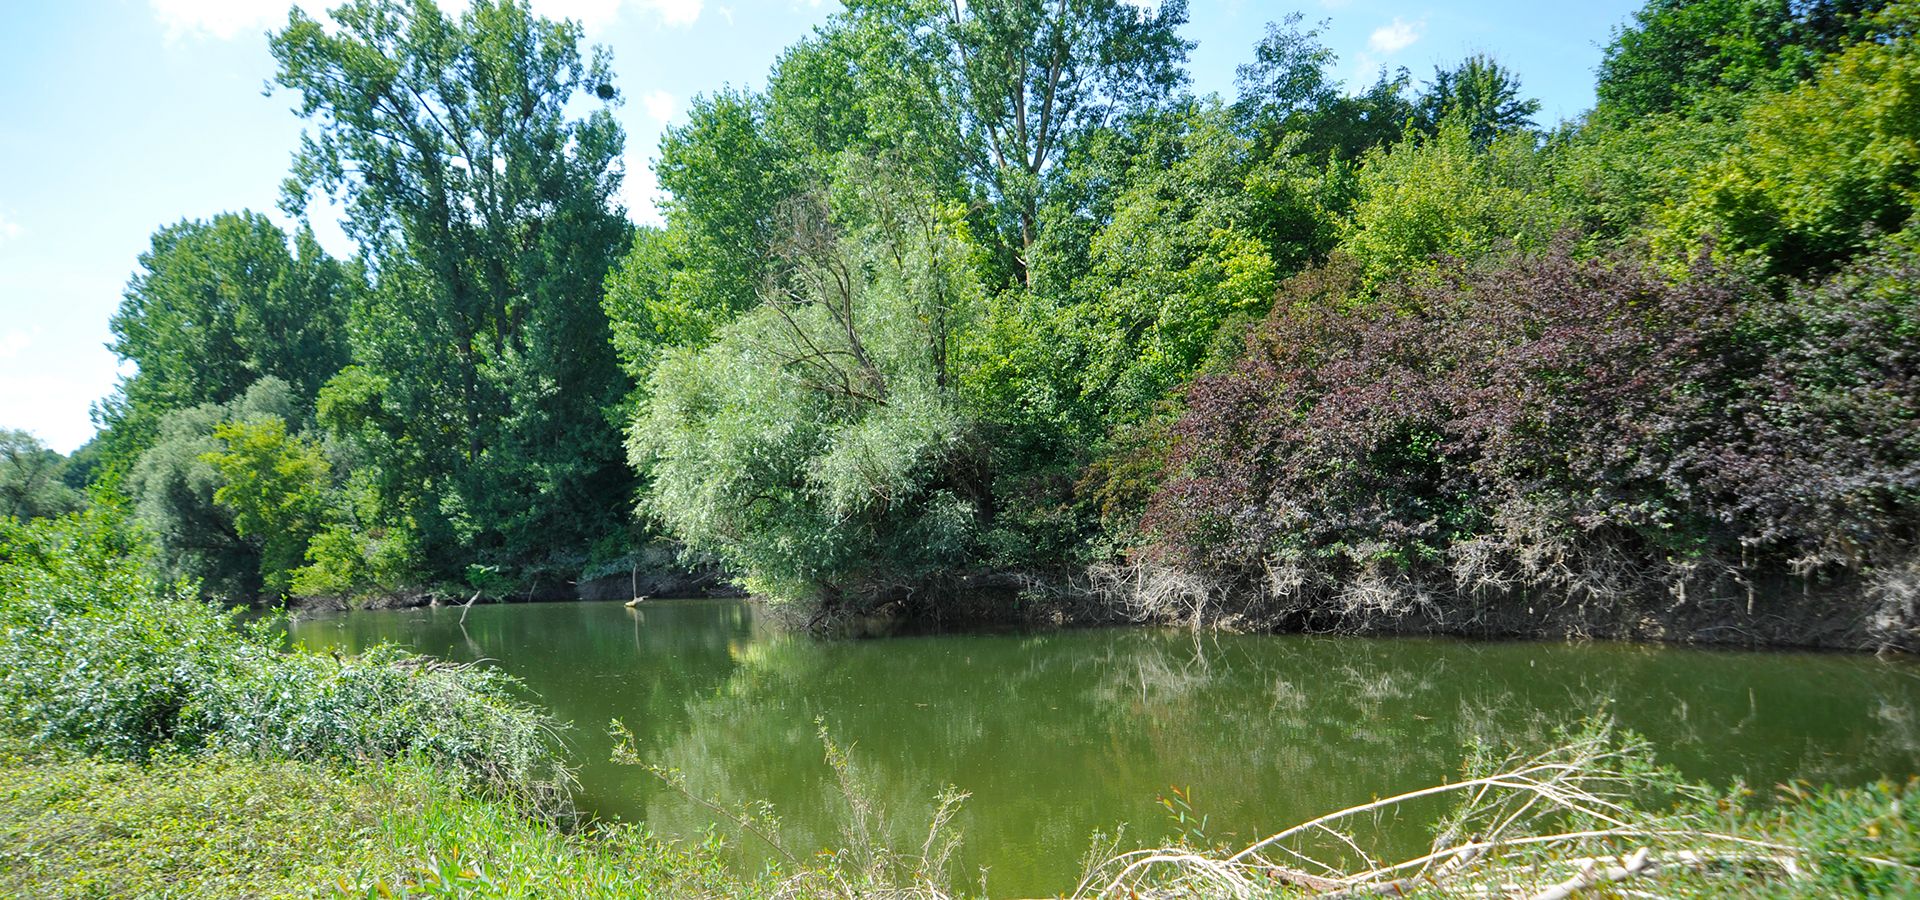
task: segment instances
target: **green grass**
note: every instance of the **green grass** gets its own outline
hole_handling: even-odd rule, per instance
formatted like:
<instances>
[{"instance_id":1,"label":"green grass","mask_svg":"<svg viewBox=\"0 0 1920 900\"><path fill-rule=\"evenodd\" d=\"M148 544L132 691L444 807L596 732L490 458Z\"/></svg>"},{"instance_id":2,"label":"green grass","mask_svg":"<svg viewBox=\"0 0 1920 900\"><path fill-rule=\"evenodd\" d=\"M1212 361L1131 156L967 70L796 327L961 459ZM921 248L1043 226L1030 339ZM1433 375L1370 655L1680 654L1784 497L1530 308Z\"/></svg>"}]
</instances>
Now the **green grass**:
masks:
<instances>
[{"instance_id":1,"label":"green grass","mask_svg":"<svg viewBox=\"0 0 1920 900\"><path fill-rule=\"evenodd\" d=\"M40 898L394 896L443 897L745 897L767 892L770 881L739 880L720 866L713 847L667 843L632 825L570 831L570 784L551 717L525 699L516 682L493 669L449 665L387 647L348 657L290 651L272 625L241 628L232 615L197 600L188 586L161 584L144 563L144 542L110 511L29 522L0 518L0 896Z\"/></svg>"},{"instance_id":2,"label":"green grass","mask_svg":"<svg viewBox=\"0 0 1920 900\"><path fill-rule=\"evenodd\" d=\"M389 835L389 816L418 806L419 791L395 791L374 779L345 777L313 765L217 756L167 758L143 765L84 757L33 757L15 746L0 752L0 895L53 898L136 897L303 897L329 894L331 881L341 873L397 871L405 859Z\"/></svg>"},{"instance_id":3,"label":"green grass","mask_svg":"<svg viewBox=\"0 0 1920 900\"><path fill-rule=\"evenodd\" d=\"M357 771L320 764L223 755L166 756L142 764L28 750L16 742L0 743L0 896L45 898L396 897L754 897L770 892L770 882L744 880L723 869L712 846L665 842L632 825L568 832L508 801L479 798L425 767L401 762Z\"/></svg>"}]
</instances>

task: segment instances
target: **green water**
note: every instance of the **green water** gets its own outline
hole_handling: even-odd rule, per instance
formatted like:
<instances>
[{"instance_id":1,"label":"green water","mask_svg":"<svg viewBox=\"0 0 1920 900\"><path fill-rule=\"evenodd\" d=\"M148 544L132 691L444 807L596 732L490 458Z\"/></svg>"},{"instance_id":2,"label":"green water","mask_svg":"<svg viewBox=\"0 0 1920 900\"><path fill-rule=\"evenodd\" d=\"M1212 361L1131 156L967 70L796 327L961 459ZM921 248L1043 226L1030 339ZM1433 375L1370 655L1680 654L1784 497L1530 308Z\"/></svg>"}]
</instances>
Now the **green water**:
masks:
<instances>
[{"instance_id":1,"label":"green water","mask_svg":"<svg viewBox=\"0 0 1920 900\"><path fill-rule=\"evenodd\" d=\"M573 728L569 736L588 811L648 823L666 835L698 835L713 819L642 771L611 763L607 724L616 718L634 730L645 758L684 772L693 789L724 802L765 799L778 810L790 846L801 854L837 845L845 807L817 740L816 719L853 752L865 781L907 834L923 826L936 793L948 783L972 794L957 821L965 840L957 862L969 885L983 865L994 896L1049 894L1071 889L1093 832L1128 822L1127 842L1157 841L1176 827L1158 801L1172 785L1189 792L1210 837L1233 843L1378 795L1426 786L1456 772L1469 740L1542 740L1552 725L1603 707L1656 743L1664 759L1693 777L1765 786L1794 778L1854 784L1920 772L1920 665L1851 655L1723 652L1638 646L1259 636L1199 636L1179 631L1125 630L823 642L776 633L749 604L729 601L654 601L635 611L613 603L476 606L461 627L459 608L357 613L295 621L291 632L303 646L353 651L384 640L452 660L488 659L519 678ZM1424 821L1383 821L1379 842L1408 848L1424 844Z\"/></svg>"}]
</instances>

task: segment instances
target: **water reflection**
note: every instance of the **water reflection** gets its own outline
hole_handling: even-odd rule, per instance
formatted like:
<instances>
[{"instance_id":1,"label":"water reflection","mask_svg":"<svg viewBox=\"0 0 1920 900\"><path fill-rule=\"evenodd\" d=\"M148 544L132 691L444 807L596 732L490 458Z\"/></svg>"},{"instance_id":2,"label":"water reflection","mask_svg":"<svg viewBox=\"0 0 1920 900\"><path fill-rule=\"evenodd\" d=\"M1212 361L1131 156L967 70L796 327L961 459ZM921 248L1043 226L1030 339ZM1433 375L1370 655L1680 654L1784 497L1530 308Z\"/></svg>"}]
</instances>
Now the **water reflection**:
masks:
<instances>
[{"instance_id":1,"label":"water reflection","mask_svg":"<svg viewBox=\"0 0 1920 900\"><path fill-rule=\"evenodd\" d=\"M1070 887L1092 832L1127 822L1134 840L1158 840L1171 826L1155 798L1179 785L1209 817L1209 832L1224 841L1241 840L1362 799L1430 784L1456 772L1466 746L1474 740L1545 740L1554 726L1605 707L1661 747L1665 759L1693 777L1767 785L1791 778L1858 783L1920 771L1920 670L1909 662L1836 655L1714 652L1627 646L1204 635L1136 630L823 643L774 633L743 602L658 600L633 611L613 603L476 607L461 629L458 609L367 613L294 622L294 637L309 647L354 650L385 640L456 660L495 659L574 726L571 736L588 809L691 835L713 824L706 813L638 771L611 764L606 725L616 717L633 729L647 758L681 770L701 793L726 800L768 799L778 808L791 847L800 852L837 845L844 806L817 737L816 719L853 750L865 777L916 847L934 796L947 783L974 794L958 821L966 834L960 867L992 864L988 883L996 895L1053 893ZM1384 822L1382 841L1402 846L1422 844L1425 821Z\"/></svg>"}]
</instances>

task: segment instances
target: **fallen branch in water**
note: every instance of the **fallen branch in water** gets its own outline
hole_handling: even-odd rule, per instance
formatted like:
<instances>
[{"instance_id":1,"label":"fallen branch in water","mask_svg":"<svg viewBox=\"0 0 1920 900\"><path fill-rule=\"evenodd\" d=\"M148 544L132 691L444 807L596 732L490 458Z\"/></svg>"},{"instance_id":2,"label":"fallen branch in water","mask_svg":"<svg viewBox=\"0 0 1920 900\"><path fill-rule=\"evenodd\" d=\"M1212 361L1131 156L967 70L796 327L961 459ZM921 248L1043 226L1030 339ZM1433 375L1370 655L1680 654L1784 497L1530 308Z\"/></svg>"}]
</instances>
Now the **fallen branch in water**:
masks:
<instances>
[{"instance_id":1,"label":"fallen branch in water","mask_svg":"<svg viewBox=\"0 0 1920 900\"><path fill-rule=\"evenodd\" d=\"M1075 891L1075 898L1270 897L1276 892L1328 898L1388 897L1412 894L1559 900L1626 881L1660 881L1653 893L1665 895L1676 879L1693 879L1710 887L1706 895L1744 892L1768 883L1803 881L1815 870L1816 851L1795 844L1748 837L1709 825L1716 796L1652 765L1649 747L1637 737L1616 734L1609 723L1595 721L1568 735L1551 750L1533 755L1476 753L1467 768L1472 777L1355 805L1284 829L1232 853L1180 846L1116 853L1092 866ZM1441 822L1431 851L1384 865L1370 859L1346 823L1409 811L1411 803L1456 797L1458 806ZM1920 873L1913 865L1856 853L1848 859L1866 867ZM1645 813L1661 795L1673 798L1672 813Z\"/></svg>"}]
</instances>

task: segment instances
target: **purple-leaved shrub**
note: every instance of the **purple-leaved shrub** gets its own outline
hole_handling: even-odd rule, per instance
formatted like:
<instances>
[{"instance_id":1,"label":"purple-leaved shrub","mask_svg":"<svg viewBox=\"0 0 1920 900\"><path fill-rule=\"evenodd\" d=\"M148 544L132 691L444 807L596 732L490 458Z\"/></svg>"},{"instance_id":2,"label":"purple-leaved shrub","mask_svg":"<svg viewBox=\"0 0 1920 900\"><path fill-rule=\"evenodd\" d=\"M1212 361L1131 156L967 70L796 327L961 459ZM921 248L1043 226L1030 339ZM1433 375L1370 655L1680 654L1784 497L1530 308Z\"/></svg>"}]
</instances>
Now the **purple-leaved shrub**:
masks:
<instances>
[{"instance_id":1,"label":"purple-leaved shrub","mask_svg":"<svg viewBox=\"0 0 1920 900\"><path fill-rule=\"evenodd\" d=\"M1784 586L1827 590L1843 600L1810 605L1842 639L1801 632L1800 640L1914 646L1920 489L1920 234L1905 231L1830 280L1775 291L1703 260L1680 280L1629 258L1577 259L1567 245L1486 268L1455 267L1363 297L1353 267L1336 261L1285 284L1271 316L1250 330L1238 364L1191 386L1164 482L1147 507L1140 565L1205 579L1211 594L1240 601L1217 610L1310 627L1361 627L1418 620L1460 628L1526 628L1553 615L1573 630L1617 633L1719 630L1792 639L1784 605L1767 603Z\"/></svg>"}]
</instances>

